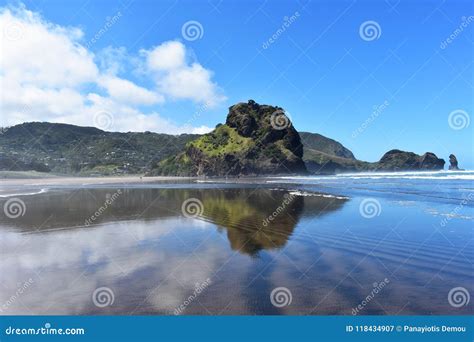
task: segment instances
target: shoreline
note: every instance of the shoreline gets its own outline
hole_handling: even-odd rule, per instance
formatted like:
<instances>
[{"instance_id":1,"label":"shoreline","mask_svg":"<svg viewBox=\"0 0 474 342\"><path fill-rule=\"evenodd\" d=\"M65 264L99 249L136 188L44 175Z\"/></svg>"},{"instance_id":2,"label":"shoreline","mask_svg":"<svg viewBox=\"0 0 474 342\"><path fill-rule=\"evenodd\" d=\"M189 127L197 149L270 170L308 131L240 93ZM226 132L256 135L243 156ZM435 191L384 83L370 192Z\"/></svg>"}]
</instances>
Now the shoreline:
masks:
<instances>
[{"instance_id":1,"label":"shoreline","mask_svg":"<svg viewBox=\"0 0 474 342\"><path fill-rule=\"evenodd\" d=\"M14 178L1 178L1 184L5 186L17 186L40 185L88 185L103 184L132 183L150 183L164 181L190 180L196 178L188 177L180 177L158 176L154 177L132 176L114 176L92 177L85 177L63 176L56 175L51 177L34 177L28 178L26 177L22 178L18 177Z\"/></svg>"},{"instance_id":2,"label":"shoreline","mask_svg":"<svg viewBox=\"0 0 474 342\"><path fill-rule=\"evenodd\" d=\"M294 179L310 179L316 177L328 178L329 179L335 177L343 179L347 177L367 177L400 176L431 175L455 173L466 174L472 173L472 170L439 170L435 171L427 170L419 171L365 172L330 174L313 174L309 175L291 174L249 176L241 176L223 177L217 176L197 177L175 176L152 176L134 175L112 176L98 176L94 177L88 176L77 176L45 173L26 171L0 171L0 181L3 186L22 185L84 185L105 184L128 183L148 183L172 181L179 181L194 180L198 182L218 182L229 181L238 182L262 179L279 179L283 180Z\"/></svg>"}]
</instances>

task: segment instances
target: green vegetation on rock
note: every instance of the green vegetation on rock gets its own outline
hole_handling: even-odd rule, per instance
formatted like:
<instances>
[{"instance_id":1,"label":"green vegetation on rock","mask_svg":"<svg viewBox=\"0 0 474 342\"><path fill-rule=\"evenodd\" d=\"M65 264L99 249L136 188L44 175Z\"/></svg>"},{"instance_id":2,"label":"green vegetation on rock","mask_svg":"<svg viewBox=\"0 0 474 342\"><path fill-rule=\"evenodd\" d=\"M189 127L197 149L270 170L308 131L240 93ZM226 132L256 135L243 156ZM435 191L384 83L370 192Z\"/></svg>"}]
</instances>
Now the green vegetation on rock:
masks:
<instances>
[{"instance_id":1,"label":"green vegetation on rock","mask_svg":"<svg viewBox=\"0 0 474 342\"><path fill-rule=\"evenodd\" d=\"M243 137L238 134L236 130L226 125L221 125L214 130L214 131L199 138L187 144L188 147L193 147L199 149L207 156L211 157L222 156L226 154L238 153L240 150L247 149L252 145L252 139Z\"/></svg>"},{"instance_id":2,"label":"green vegetation on rock","mask_svg":"<svg viewBox=\"0 0 474 342\"><path fill-rule=\"evenodd\" d=\"M240 103L230 107L226 123L217 126L215 130L187 144L184 151L163 161L159 162L149 175L209 176L225 176L258 175L293 173L306 173L306 168L302 159L303 149L298 132L292 127L291 123L283 127L276 127L272 122L276 115L283 115L282 108L258 104L251 100L246 103Z\"/></svg>"}]
</instances>

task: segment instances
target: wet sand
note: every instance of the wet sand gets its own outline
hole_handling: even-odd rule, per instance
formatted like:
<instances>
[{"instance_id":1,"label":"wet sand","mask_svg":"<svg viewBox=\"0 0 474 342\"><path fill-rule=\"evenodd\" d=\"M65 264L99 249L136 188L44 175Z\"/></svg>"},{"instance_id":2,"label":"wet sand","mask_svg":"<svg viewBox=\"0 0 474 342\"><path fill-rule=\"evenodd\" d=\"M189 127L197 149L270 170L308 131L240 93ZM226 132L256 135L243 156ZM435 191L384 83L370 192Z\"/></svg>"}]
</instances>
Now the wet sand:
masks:
<instances>
[{"instance_id":1,"label":"wet sand","mask_svg":"<svg viewBox=\"0 0 474 342\"><path fill-rule=\"evenodd\" d=\"M0 199L0 207L10 209L10 216L0 215L0 274L9 275L1 279L0 314L53 314L170 315L177 314L212 315L259 315L263 314L302 315L418 315L422 314L467 315L473 312L472 302L460 307L451 306L448 296L450 290L462 288L472 293L473 276L472 267L473 256L472 220L453 217L447 220L425 209L436 208L438 213L450 213L458 206L441 197L420 200L419 193L400 204L403 195L370 192L370 196L377 196L378 212L372 217L360 209L367 197L358 190L337 190L338 196L319 193L307 185L297 191L294 185L256 184L198 183L161 177L147 179L142 185L138 176L101 178L62 178L58 183L67 186L34 185L38 180L29 181L28 186L12 185L10 190L28 188L39 191ZM467 202L459 213L469 217L472 209ZM282 296L272 296L278 290ZM274 303L279 297L284 303Z\"/></svg>"},{"instance_id":2,"label":"wet sand","mask_svg":"<svg viewBox=\"0 0 474 342\"><path fill-rule=\"evenodd\" d=\"M84 185L107 184L125 184L146 183L150 183L166 181L188 180L195 179L188 177L167 177L163 176L153 177L131 176L99 177L72 177L52 176L48 178L11 178L1 179L0 184L7 186L14 186L43 185L47 186L62 185Z\"/></svg>"}]
</instances>

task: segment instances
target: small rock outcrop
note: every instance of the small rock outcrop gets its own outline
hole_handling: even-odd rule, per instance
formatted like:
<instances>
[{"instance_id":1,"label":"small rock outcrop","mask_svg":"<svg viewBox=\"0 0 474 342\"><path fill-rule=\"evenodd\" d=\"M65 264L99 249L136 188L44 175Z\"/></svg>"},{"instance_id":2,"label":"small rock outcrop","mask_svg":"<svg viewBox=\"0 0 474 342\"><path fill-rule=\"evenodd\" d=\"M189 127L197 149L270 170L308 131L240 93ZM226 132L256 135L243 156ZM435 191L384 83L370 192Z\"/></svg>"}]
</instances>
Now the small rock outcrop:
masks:
<instances>
[{"instance_id":1,"label":"small rock outcrop","mask_svg":"<svg viewBox=\"0 0 474 342\"><path fill-rule=\"evenodd\" d=\"M400 171L433 170L441 170L444 168L445 160L437 157L434 153L428 152L421 156L414 153L394 149L384 154L380 161L375 166L375 170L380 171Z\"/></svg>"},{"instance_id":2,"label":"small rock outcrop","mask_svg":"<svg viewBox=\"0 0 474 342\"><path fill-rule=\"evenodd\" d=\"M455 155L451 154L449 156L450 167L449 165L449 170L457 171L461 171L464 169L460 169L458 166L458 161Z\"/></svg>"},{"instance_id":3,"label":"small rock outcrop","mask_svg":"<svg viewBox=\"0 0 474 342\"><path fill-rule=\"evenodd\" d=\"M443 159L438 158L435 154L430 152L426 152L423 156L421 156L419 164L419 169L424 170L441 170L443 169L445 164L445 160Z\"/></svg>"}]
</instances>

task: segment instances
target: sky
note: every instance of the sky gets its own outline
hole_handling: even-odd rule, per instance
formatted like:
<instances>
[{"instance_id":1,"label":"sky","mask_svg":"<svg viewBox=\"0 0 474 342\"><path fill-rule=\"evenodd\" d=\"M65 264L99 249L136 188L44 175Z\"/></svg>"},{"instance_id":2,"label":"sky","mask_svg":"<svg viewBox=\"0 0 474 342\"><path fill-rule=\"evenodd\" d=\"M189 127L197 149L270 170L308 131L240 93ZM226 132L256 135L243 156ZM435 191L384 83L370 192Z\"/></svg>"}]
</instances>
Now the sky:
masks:
<instances>
[{"instance_id":1,"label":"sky","mask_svg":"<svg viewBox=\"0 0 474 342\"><path fill-rule=\"evenodd\" d=\"M341 142L361 160L376 161L388 150L395 148L421 154L430 150L446 160L451 152L457 156L461 167L474 169L472 116L474 112L474 2L469 0L333 1L224 1L214 0L172 1L130 0L82 1L0 1L1 50L0 71L1 93L0 127L31 121L61 122L96 127L111 131L151 131L165 133L205 133L224 121L230 105L251 99L261 103L283 107L297 130L320 133Z\"/></svg>"}]
</instances>

